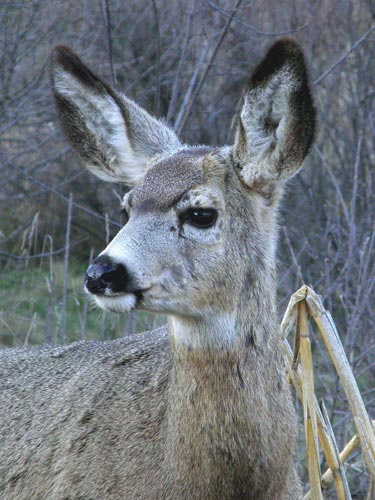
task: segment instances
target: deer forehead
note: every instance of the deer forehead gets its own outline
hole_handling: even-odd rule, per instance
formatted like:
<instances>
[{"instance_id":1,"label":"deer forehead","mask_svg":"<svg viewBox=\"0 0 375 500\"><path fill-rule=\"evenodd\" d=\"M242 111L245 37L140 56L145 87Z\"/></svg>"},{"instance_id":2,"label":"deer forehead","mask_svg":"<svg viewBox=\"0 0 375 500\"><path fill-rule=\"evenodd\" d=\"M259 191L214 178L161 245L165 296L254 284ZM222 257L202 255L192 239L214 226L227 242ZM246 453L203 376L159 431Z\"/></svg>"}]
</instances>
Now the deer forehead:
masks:
<instances>
[{"instance_id":1,"label":"deer forehead","mask_svg":"<svg viewBox=\"0 0 375 500\"><path fill-rule=\"evenodd\" d=\"M211 156L213 149L206 147L200 147L181 151L159 161L150 167L139 184L130 192L127 201L130 206L138 211L161 210L165 210L171 207L193 188L205 184L208 186L210 179L210 170L215 164L215 182L218 178L217 171L221 167ZM185 196L185 202L192 198L191 194L190 196ZM221 176L224 180L224 167ZM215 191L217 196L217 187Z\"/></svg>"}]
</instances>

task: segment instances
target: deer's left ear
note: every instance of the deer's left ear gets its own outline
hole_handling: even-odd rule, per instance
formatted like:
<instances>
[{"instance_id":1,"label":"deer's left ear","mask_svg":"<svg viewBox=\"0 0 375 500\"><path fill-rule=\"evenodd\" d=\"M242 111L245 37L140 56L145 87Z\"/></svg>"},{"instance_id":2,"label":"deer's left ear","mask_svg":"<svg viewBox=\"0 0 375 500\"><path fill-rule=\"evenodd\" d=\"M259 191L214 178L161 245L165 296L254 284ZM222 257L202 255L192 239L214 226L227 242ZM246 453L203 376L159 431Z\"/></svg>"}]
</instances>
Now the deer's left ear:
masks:
<instances>
[{"instance_id":1,"label":"deer's left ear","mask_svg":"<svg viewBox=\"0 0 375 500\"><path fill-rule=\"evenodd\" d=\"M297 44L290 40L281 40L273 45L252 76L245 94L233 151L235 160L241 169L242 178L246 185L266 192L281 181L290 177L298 171L313 142L315 127L315 112L308 84L307 73L303 53Z\"/></svg>"}]
</instances>

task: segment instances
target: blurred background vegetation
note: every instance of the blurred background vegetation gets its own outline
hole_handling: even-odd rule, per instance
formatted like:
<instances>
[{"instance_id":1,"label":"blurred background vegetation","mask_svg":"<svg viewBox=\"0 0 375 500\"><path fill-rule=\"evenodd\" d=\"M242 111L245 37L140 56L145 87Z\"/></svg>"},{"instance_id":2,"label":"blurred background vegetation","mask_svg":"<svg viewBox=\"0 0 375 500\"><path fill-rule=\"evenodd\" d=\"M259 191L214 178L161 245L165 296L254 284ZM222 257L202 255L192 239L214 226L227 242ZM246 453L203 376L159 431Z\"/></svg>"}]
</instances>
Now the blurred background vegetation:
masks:
<instances>
[{"instance_id":1,"label":"blurred background vegetation","mask_svg":"<svg viewBox=\"0 0 375 500\"><path fill-rule=\"evenodd\" d=\"M53 46L61 43L71 46L100 76L158 116L164 116L186 142L221 145L232 142L241 94L252 69L275 39L288 35L299 42L306 53L318 115L318 138L303 171L289 185L280 219L279 278L279 307L282 314L291 293L306 282L322 295L326 307L331 311L371 416L375 416L375 216L375 4L373 0L304 1L178 0L31 0L22 2L1 1L0 12L0 345L7 346L69 342L79 339L109 339L157 326L164 318L132 313L127 317L103 314L91 308L82 292L83 275L90 259L101 251L122 225L118 199L126 190L126 186L104 184L86 172L68 146L58 126L48 81L48 56ZM324 348L313 333L318 390L328 407L340 447L352 432L347 405ZM353 498L363 498L367 480L360 454L353 457L348 467L353 484Z\"/></svg>"}]
</instances>

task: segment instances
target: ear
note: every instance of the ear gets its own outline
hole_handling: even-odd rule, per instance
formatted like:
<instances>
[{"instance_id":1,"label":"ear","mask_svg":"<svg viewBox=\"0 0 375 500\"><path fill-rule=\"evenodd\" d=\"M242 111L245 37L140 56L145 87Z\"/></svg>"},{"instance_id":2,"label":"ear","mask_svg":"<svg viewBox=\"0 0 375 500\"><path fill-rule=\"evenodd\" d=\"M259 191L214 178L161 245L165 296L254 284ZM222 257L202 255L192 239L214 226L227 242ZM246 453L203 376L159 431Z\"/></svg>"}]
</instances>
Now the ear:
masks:
<instances>
[{"instance_id":1,"label":"ear","mask_svg":"<svg viewBox=\"0 0 375 500\"><path fill-rule=\"evenodd\" d=\"M240 167L243 180L249 187L253 187L267 194L281 181L290 177L298 171L313 142L315 127L315 112L308 84L307 73L302 51L294 41L282 40L273 45L252 76L245 94L233 151L235 161Z\"/></svg>"},{"instance_id":2,"label":"ear","mask_svg":"<svg viewBox=\"0 0 375 500\"><path fill-rule=\"evenodd\" d=\"M90 171L105 181L126 183L134 186L143 176L148 163L154 156L178 149L181 145L175 133L160 121L151 116L134 102L116 92L94 75L68 47L59 46L54 49L51 59L51 78L54 96L63 129L74 148Z\"/></svg>"}]
</instances>

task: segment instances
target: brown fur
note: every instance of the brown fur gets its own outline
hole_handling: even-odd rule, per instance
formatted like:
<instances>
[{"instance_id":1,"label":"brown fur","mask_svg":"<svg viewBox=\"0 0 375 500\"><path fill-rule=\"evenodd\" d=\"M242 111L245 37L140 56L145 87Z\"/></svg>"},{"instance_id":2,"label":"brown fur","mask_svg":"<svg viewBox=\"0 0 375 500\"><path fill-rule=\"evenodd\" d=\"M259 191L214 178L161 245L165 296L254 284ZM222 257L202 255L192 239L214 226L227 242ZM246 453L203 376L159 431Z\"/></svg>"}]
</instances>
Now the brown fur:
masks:
<instances>
[{"instance_id":1,"label":"brown fur","mask_svg":"<svg viewBox=\"0 0 375 500\"><path fill-rule=\"evenodd\" d=\"M300 49L290 41L278 42L254 74L245 101L235 146L215 149L183 147L168 128L104 85L68 49L57 49L52 68L54 90L64 129L90 170L108 180L118 179L138 185L123 200L131 218L102 254L126 267L131 278L126 298L96 296L97 303L108 310L124 310L134 297L131 290L143 290L137 297L137 307L170 314L167 327L113 342L81 342L66 346L12 350L0 352L0 499L97 500L190 500L197 499L300 500L301 487L293 461L297 422L286 378L276 311L276 283L275 260L277 202L285 179L298 170L310 146L314 124L314 112L307 86L306 71ZM219 213L215 226L200 230L182 222L179 215L187 208L208 207ZM282 130L271 120L282 117ZM136 132L144 118L142 133ZM305 108L305 118L297 116ZM265 102L271 111L265 114ZM122 116L123 128L117 126Z\"/></svg>"}]
</instances>

